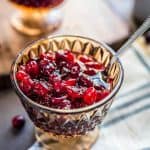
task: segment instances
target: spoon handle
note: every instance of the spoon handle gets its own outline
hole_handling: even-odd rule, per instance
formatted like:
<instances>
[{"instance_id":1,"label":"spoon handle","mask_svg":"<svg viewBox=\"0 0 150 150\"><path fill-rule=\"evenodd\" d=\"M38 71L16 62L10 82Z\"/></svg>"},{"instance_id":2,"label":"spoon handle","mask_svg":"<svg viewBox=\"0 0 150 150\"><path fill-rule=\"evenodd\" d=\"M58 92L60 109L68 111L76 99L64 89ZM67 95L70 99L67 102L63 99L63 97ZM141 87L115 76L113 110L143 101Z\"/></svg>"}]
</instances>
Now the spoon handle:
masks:
<instances>
[{"instance_id":1,"label":"spoon handle","mask_svg":"<svg viewBox=\"0 0 150 150\"><path fill-rule=\"evenodd\" d=\"M150 16L149 16L140 27L136 30L134 34L132 34L130 38L118 49L117 56L119 56L129 47L130 47L133 42L140 36L148 29L150 28Z\"/></svg>"}]
</instances>

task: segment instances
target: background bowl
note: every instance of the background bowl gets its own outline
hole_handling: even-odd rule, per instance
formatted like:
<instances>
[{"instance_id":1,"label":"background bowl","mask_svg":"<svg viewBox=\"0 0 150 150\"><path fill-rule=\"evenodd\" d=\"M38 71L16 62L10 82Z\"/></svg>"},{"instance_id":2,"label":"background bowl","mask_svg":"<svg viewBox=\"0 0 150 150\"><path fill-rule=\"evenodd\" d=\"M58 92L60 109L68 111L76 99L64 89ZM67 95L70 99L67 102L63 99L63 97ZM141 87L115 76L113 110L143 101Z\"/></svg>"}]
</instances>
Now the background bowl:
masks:
<instances>
[{"instance_id":1,"label":"background bowl","mask_svg":"<svg viewBox=\"0 0 150 150\"><path fill-rule=\"evenodd\" d=\"M50 1L54 3L51 3L47 5L49 6L42 5L43 3L44 2L40 1L41 2L35 5L36 2L27 4L22 2L22 3L17 2L12 0L9 0L10 4L12 4L17 11L12 15L11 20L11 24L14 29L20 33L21 33L27 36L31 36L38 37L42 35L46 35L47 33L51 33L55 31L55 30L59 28L62 22L62 13L61 13L59 8L64 2L64 0L60 0ZM31 5L28 4L32 3L31 4Z\"/></svg>"}]
</instances>

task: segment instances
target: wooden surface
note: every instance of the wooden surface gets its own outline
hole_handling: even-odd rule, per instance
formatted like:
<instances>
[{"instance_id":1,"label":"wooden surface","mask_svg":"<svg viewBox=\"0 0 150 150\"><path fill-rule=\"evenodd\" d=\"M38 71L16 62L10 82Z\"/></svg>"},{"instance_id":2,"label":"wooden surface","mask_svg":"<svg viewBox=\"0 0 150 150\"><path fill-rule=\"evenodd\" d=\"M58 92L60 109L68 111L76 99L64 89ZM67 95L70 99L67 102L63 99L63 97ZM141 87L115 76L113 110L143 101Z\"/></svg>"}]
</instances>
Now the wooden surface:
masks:
<instances>
[{"instance_id":1,"label":"wooden surface","mask_svg":"<svg viewBox=\"0 0 150 150\"><path fill-rule=\"evenodd\" d=\"M61 9L64 17L63 23L60 29L52 34L49 35L62 34L74 34L86 36L93 38L99 41L101 40L106 42L107 43L116 45L116 43L119 43L126 38L129 34L129 29L128 25L115 14L104 1L94 0L95 1L87 0L68 0ZM22 49L29 43L34 40L38 39L39 37L30 38L22 35L13 30L11 26L10 25L10 19L12 15L16 10L6 1L8 0L1 0L0 7L0 63L0 76L3 75L8 75L12 61L18 52Z\"/></svg>"}]
</instances>

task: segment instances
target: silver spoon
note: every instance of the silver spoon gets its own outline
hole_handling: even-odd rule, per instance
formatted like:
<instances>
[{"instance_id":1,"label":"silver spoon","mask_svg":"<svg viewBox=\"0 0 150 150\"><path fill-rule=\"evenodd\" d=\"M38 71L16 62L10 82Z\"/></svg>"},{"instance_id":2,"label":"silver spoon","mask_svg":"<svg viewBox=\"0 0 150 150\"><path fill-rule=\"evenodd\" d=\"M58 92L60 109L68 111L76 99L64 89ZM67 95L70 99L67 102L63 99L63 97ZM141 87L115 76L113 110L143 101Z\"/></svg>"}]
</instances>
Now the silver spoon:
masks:
<instances>
[{"instance_id":1,"label":"silver spoon","mask_svg":"<svg viewBox=\"0 0 150 150\"><path fill-rule=\"evenodd\" d=\"M119 49L115 55L114 54L110 62L110 66L114 63L123 52L132 45L133 42L147 30L150 28L150 15L144 22L131 36ZM109 84L103 80L103 78L101 72L99 72L95 75L90 77L91 80L93 81L94 85L98 85L98 84L103 86L104 87L108 89L109 88Z\"/></svg>"}]
</instances>

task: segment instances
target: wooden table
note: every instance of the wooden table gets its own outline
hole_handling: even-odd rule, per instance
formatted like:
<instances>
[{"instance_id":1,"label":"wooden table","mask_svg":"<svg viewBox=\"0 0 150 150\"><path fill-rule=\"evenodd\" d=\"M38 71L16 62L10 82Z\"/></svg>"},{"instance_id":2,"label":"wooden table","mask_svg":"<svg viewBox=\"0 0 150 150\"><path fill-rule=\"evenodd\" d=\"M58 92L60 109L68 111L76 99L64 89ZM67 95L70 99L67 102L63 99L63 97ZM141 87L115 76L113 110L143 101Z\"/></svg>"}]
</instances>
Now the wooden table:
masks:
<instances>
[{"instance_id":1,"label":"wooden table","mask_svg":"<svg viewBox=\"0 0 150 150\"><path fill-rule=\"evenodd\" d=\"M106 5L105 0L93 0L95 1L87 0L68 0L64 6L63 5L62 11L64 15L64 20L62 25L60 29L51 35L60 34L76 34L90 37L98 40L102 40L110 44L114 44L119 43L128 36L129 32L129 28L127 24L119 17ZM10 89L11 90L1 91L0 94L0 150L25 150L33 143L34 139L33 132L34 132L32 123L29 120L22 106L14 92ZM15 10L8 4L6 0L1 0L0 7L0 21L1 19L0 28L0 88L6 87L10 85L10 81L8 79L8 75L12 61L18 52L29 43L39 37L30 38L22 35L14 31L9 24L11 15ZM11 127L11 117L17 114L23 114L27 119L25 127L19 132L15 132Z\"/></svg>"}]
</instances>

